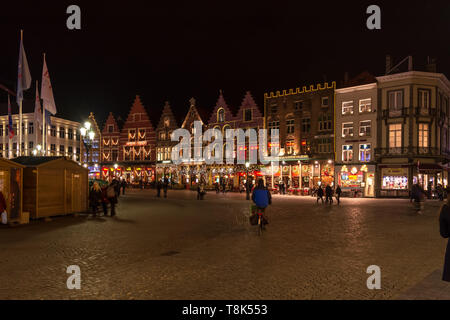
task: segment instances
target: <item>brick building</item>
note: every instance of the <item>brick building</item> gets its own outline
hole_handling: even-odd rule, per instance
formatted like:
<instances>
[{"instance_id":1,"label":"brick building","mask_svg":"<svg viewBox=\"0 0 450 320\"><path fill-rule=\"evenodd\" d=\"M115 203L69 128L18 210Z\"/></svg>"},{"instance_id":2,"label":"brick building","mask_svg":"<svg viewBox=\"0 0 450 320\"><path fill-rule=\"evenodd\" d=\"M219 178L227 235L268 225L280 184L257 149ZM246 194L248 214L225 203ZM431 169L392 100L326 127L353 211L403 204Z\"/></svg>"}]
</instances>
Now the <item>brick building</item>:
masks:
<instances>
[{"instance_id":1,"label":"brick building","mask_svg":"<svg viewBox=\"0 0 450 320\"><path fill-rule=\"evenodd\" d=\"M280 166L266 169L266 183L273 188L281 179L287 185L301 192L308 192L311 188L334 183L334 99L335 82L328 84L299 88L267 93L264 96L265 129L279 129L280 137Z\"/></svg>"}]
</instances>

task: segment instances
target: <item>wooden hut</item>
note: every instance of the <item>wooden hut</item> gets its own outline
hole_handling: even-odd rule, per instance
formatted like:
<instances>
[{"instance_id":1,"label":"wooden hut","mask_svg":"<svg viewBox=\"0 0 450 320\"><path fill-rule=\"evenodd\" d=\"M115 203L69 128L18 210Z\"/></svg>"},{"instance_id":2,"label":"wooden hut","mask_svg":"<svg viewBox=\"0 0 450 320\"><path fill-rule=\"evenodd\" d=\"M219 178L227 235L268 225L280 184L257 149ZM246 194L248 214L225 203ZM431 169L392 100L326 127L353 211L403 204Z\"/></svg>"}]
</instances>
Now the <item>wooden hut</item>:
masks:
<instances>
[{"instance_id":1,"label":"wooden hut","mask_svg":"<svg viewBox=\"0 0 450 320\"><path fill-rule=\"evenodd\" d=\"M24 166L23 173L23 210L29 212L32 219L54 216L87 211L88 207L88 169L81 166L77 163L64 157L19 157L12 160Z\"/></svg>"},{"instance_id":2,"label":"wooden hut","mask_svg":"<svg viewBox=\"0 0 450 320\"><path fill-rule=\"evenodd\" d=\"M23 210L22 203L23 191L22 187L23 177L23 170L24 166L20 164L14 162L0 157L0 190L3 194L6 201L7 208L6 209L8 216L8 222L17 222L21 220Z\"/></svg>"}]
</instances>

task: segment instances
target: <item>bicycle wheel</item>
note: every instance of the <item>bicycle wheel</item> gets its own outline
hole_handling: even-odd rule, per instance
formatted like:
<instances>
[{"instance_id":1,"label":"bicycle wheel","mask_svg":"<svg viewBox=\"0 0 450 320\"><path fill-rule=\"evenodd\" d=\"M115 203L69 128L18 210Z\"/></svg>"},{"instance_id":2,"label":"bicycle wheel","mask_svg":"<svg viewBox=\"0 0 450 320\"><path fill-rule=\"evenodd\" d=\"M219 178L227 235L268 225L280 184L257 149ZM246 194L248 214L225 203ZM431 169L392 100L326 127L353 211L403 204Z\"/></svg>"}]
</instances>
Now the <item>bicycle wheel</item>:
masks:
<instances>
[{"instance_id":1,"label":"bicycle wheel","mask_svg":"<svg viewBox=\"0 0 450 320\"><path fill-rule=\"evenodd\" d=\"M258 235L261 236L263 231L263 222L261 217L263 216L259 215L258 222Z\"/></svg>"}]
</instances>

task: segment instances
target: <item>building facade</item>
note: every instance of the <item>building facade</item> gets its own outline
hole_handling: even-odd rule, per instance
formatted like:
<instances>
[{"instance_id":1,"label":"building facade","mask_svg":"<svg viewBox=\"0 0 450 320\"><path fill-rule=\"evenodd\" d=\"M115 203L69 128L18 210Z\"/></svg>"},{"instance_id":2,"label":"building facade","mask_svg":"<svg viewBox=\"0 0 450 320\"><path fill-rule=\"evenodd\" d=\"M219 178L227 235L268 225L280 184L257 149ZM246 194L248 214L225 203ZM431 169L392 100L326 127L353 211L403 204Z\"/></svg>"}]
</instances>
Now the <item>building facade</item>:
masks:
<instances>
[{"instance_id":1,"label":"building facade","mask_svg":"<svg viewBox=\"0 0 450 320\"><path fill-rule=\"evenodd\" d=\"M377 146L377 92L378 94L376 79L370 75L363 80L368 84L357 85L336 89L335 128L335 147L336 151L335 168L335 183L341 187L342 192L354 196L375 197L375 181L376 164L374 156L374 150Z\"/></svg>"},{"instance_id":2,"label":"building facade","mask_svg":"<svg viewBox=\"0 0 450 320\"><path fill-rule=\"evenodd\" d=\"M418 183L429 193L439 184L448 186L449 133L448 129L449 115L450 81L443 74L432 72L409 71L377 77L379 107L377 129L378 146L375 150L375 156L378 164L377 171L377 195L381 197L387 197L408 196L413 184Z\"/></svg>"},{"instance_id":3,"label":"building facade","mask_svg":"<svg viewBox=\"0 0 450 320\"><path fill-rule=\"evenodd\" d=\"M336 86L334 82L328 84L299 88L267 93L264 96L265 129L279 129L280 139L279 143L281 164L277 167L273 166L266 170L266 182L268 186L274 188L281 180L297 193L309 193L311 188L316 188L320 185L334 185L334 91Z\"/></svg>"},{"instance_id":4,"label":"building facade","mask_svg":"<svg viewBox=\"0 0 450 320\"><path fill-rule=\"evenodd\" d=\"M172 147L179 142L171 141L171 138L173 131L179 128L178 126L170 105L168 101L166 101L158 124L156 128L156 178L160 179L164 177L168 178L170 183L179 184L180 179L176 165L172 163Z\"/></svg>"}]
</instances>

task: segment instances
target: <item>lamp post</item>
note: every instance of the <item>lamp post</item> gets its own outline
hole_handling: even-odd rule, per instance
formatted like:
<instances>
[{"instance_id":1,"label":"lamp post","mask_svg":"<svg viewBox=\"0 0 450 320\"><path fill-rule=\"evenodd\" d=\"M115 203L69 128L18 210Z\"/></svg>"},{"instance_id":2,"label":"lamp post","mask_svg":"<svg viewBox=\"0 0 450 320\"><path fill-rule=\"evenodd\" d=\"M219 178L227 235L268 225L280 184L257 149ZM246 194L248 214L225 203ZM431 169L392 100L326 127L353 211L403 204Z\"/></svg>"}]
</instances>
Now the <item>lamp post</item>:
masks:
<instances>
[{"instance_id":1,"label":"lamp post","mask_svg":"<svg viewBox=\"0 0 450 320\"><path fill-rule=\"evenodd\" d=\"M86 150L86 161L87 167L89 164L89 154L91 148L92 148L94 137L95 139L95 133L91 128L91 123L87 120L84 124L84 126L80 128L81 139L83 142L84 146Z\"/></svg>"},{"instance_id":2,"label":"lamp post","mask_svg":"<svg viewBox=\"0 0 450 320\"><path fill-rule=\"evenodd\" d=\"M250 189L249 191L250 184L248 178L248 169L250 164L248 163L250 162L246 162L245 164L246 168L246 200L250 200Z\"/></svg>"}]
</instances>

